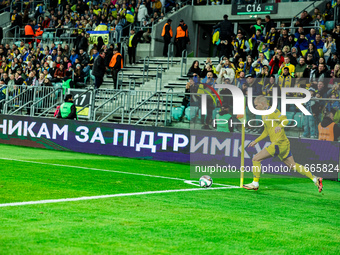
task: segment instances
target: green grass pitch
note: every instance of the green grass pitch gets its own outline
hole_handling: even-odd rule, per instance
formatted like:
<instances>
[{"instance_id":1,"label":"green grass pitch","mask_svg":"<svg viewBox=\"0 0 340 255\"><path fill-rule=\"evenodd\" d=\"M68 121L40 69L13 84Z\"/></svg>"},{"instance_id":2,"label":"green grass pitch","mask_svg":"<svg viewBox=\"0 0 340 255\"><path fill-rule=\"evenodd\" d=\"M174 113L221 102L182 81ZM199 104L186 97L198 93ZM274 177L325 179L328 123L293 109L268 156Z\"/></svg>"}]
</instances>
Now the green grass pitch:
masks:
<instances>
[{"instance_id":1,"label":"green grass pitch","mask_svg":"<svg viewBox=\"0 0 340 255\"><path fill-rule=\"evenodd\" d=\"M324 181L324 191L320 194L310 180L301 178L279 179L262 179L259 191L249 191L242 189L200 189L175 178L190 180L189 165L65 152L61 152L4 145L0 145L0 254L340 254L340 183L332 181ZM8 203L85 197L153 191L176 190L181 189L197 189L189 191L110 197L88 200L6 206ZM215 183L230 185L239 185L239 179L214 179ZM174 179L162 178L153 176L173 177ZM130 174L120 172L140 173L140 175ZM252 181L246 178L245 183ZM216 188L224 186L212 185Z\"/></svg>"}]
</instances>

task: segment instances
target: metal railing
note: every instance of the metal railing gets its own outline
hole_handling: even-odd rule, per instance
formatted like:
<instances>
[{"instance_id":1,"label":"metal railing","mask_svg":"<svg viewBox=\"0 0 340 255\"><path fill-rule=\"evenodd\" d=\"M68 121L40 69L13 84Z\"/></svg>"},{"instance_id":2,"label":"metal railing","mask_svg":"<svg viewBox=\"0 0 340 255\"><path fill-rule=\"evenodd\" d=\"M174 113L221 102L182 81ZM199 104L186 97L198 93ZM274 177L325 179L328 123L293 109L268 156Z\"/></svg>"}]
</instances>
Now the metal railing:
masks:
<instances>
[{"instance_id":1,"label":"metal railing","mask_svg":"<svg viewBox=\"0 0 340 255\"><path fill-rule=\"evenodd\" d=\"M158 80L159 82L159 90L163 89L162 88L162 77L163 69L162 64L158 64L157 66L156 75L155 80L156 78L155 87L155 92L159 91L158 90Z\"/></svg>"},{"instance_id":2,"label":"metal railing","mask_svg":"<svg viewBox=\"0 0 340 255\"><path fill-rule=\"evenodd\" d=\"M143 65L143 76L142 83L144 86L145 80L145 72L147 72L146 76L146 80L148 81L149 71L150 58L151 57L147 56L144 58Z\"/></svg>"},{"instance_id":3,"label":"metal railing","mask_svg":"<svg viewBox=\"0 0 340 255\"><path fill-rule=\"evenodd\" d=\"M298 19L298 15L299 15L304 12L304 11L310 7L315 5L315 3L319 0L313 0L313 2L306 7L297 14L291 19L291 27L294 27L294 21Z\"/></svg>"},{"instance_id":4,"label":"metal railing","mask_svg":"<svg viewBox=\"0 0 340 255\"><path fill-rule=\"evenodd\" d=\"M171 58L171 67L173 67L173 63L174 49L174 44L172 43L171 42L168 46L168 50L167 57L168 55L167 64L167 70L169 70L170 60L170 56Z\"/></svg>"},{"instance_id":5,"label":"metal railing","mask_svg":"<svg viewBox=\"0 0 340 255\"><path fill-rule=\"evenodd\" d=\"M24 28L19 28L19 36L15 35L13 38L9 37L3 39L15 41L21 40L26 41L24 40L33 39L35 43L37 39L42 41L42 42L50 40L54 41L55 43L59 42L64 43L64 42L70 45L74 43L73 42L77 39L75 37L71 37L72 33L72 31L77 30L77 31L80 29L76 28L46 28L43 30L45 34L45 37L43 33L43 35L36 37L21 37L21 35L24 35ZM61 32L60 36L57 36L59 30ZM46 34L49 33L47 37ZM52 35L52 39L51 37L50 35Z\"/></svg>"},{"instance_id":6,"label":"metal railing","mask_svg":"<svg viewBox=\"0 0 340 255\"><path fill-rule=\"evenodd\" d=\"M127 91L130 92L126 95L127 97L127 98L125 106L125 111L129 112L136 107L146 98L150 96L155 92L153 91L135 91L131 90L133 91Z\"/></svg>"},{"instance_id":7,"label":"metal railing","mask_svg":"<svg viewBox=\"0 0 340 255\"><path fill-rule=\"evenodd\" d=\"M3 36L3 40L10 38L12 37L8 37L8 33L13 33L14 35L14 38L18 37L17 36L17 30L19 30L19 36L20 34L20 28L17 24L16 26L10 28L5 32ZM14 33L13 32L14 30Z\"/></svg>"},{"instance_id":8,"label":"metal railing","mask_svg":"<svg viewBox=\"0 0 340 255\"><path fill-rule=\"evenodd\" d=\"M38 115L40 116L55 106L56 106L57 102L62 99L61 92L59 95L59 91L61 88L54 89L53 87L47 86L32 86L20 85L16 85L12 87L7 87L6 92L6 101L3 106L3 112L6 114L15 114L25 109L27 114L33 116L37 113L43 113ZM59 99L58 95L61 96Z\"/></svg>"},{"instance_id":9,"label":"metal railing","mask_svg":"<svg viewBox=\"0 0 340 255\"><path fill-rule=\"evenodd\" d=\"M183 50L182 52L181 65L181 77L183 77L183 65L184 67L184 73L186 73L187 69L187 50Z\"/></svg>"},{"instance_id":10,"label":"metal railing","mask_svg":"<svg viewBox=\"0 0 340 255\"><path fill-rule=\"evenodd\" d=\"M321 26L318 24L317 24L313 26L306 26L302 27L305 29L306 27L307 29L310 28L319 29L321 35L323 31L323 30ZM278 30L287 29L291 30L295 29L295 30L299 28L297 27L277 27L274 29ZM294 33L294 31L291 32Z\"/></svg>"},{"instance_id":11,"label":"metal railing","mask_svg":"<svg viewBox=\"0 0 340 255\"><path fill-rule=\"evenodd\" d=\"M116 88L113 88L117 90L120 88L122 91L123 83L124 75L124 71L122 70L120 70L117 75L116 86Z\"/></svg>"},{"instance_id":12,"label":"metal railing","mask_svg":"<svg viewBox=\"0 0 340 255\"><path fill-rule=\"evenodd\" d=\"M165 108L164 119L164 126L170 125L172 122L172 117L173 99L173 88L171 88L167 91L166 98ZM168 105L170 102L170 111L168 116Z\"/></svg>"},{"instance_id":13,"label":"metal railing","mask_svg":"<svg viewBox=\"0 0 340 255\"><path fill-rule=\"evenodd\" d=\"M12 13L12 4L10 4L10 5L5 7L1 9L0 10L0 14L4 12L8 12Z\"/></svg>"},{"instance_id":14,"label":"metal railing","mask_svg":"<svg viewBox=\"0 0 340 255\"><path fill-rule=\"evenodd\" d=\"M126 96L125 97L126 93L125 91L119 91L116 93L110 98L106 100L97 107L94 108L94 111L92 120L102 122L106 120L115 113L120 110L121 112L121 119L120 123L124 123L124 111ZM100 112L101 119L97 118L98 113ZM101 110L101 111L98 110L102 109Z\"/></svg>"},{"instance_id":15,"label":"metal railing","mask_svg":"<svg viewBox=\"0 0 340 255\"><path fill-rule=\"evenodd\" d=\"M48 38L44 38L43 36L39 36L37 37L5 37L3 38L3 42L9 43L9 42L24 41L24 42L28 40L32 40L33 44L34 44L36 48L37 40L39 40L42 42L44 42L44 40L51 40ZM59 41L54 41L55 44L61 44L65 42L66 40L66 44L70 45L70 48L72 48L73 42L76 39L73 37L64 37L59 39L61 40Z\"/></svg>"},{"instance_id":16,"label":"metal railing","mask_svg":"<svg viewBox=\"0 0 340 255\"><path fill-rule=\"evenodd\" d=\"M16 86L8 95L6 90L6 97L10 98L4 105L4 113L9 115L14 114L20 111L25 107L28 114L29 114L30 110L29 104L34 100L35 94L33 90L35 88L32 86L28 87L25 85L21 85L23 86Z\"/></svg>"},{"instance_id":17,"label":"metal railing","mask_svg":"<svg viewBox=\"0 0 340 255\"><path fill-rule=\"evenodd\" d=\"M129 90L135 90L136 85L136 81L135 78L131 77L129 79Z\"/></svg>"},{"instance_id":18,"label":"metal railing","mask_svg":"<svg viewBox=\"0 0 340 255\"><path fill-rule=\"evenodd\" d=\"M175 96L182 98L185 92L175 93L170 89L166 92L142 91L128 90L90 89L96 94L95 99L88 106L92 105L93 111L92 120L101 122L106 121L109 117L114 116L119 123L140 124L151 124L157 126L162 121L166 126L172 123L172 117L173 101ZM29 86L22 85L20 86L11 86L6 88L6 98L0 101L4 114L28 114L32 116L47 116L51 117L52 113L51 110L55 108L62 100L62 88L58 88L39 86ZM304 127L304 116L295 107L292 111L290 107L286 110L288 119L296 119L299 123L298 127L289 129L291 135L300 136ZM340 99L322 98L312 98L311 100L323 102L323 108ZM202 94L194 93L185 93L186 96L192 97L196 96L200 97ZM333 93L334 86L328 93ZM233 95L223 95L229 97Z\"/></svg>"},{"instance_id":19,"label":"metal railing","mask_svg":"<svg viewBox=\"0 0 340 255\"><path fill-rule=\"evenodd\" d=\"M128 61L128 48L126 40L125 39L122 43L121 41L120 48L120 52L123 56L123 67L125 67Z\"/></svg>"},{"instance_id":20,"label":"metal railing","mask_svg":"<svg viewBox=\"0 0 340 255\"><path fill-rule=\"evenodd\" d=\"M43 91L40 91L41 96L36 98L36 100L32 103L30 111L31 116L35 116L36 113L38 113L38 117L49 113L51 109L56 108L59 103L62 102L63 96L62 91L64 90L60 87L55 89L52 87L41 87ZM47 94L43 93L46 89ZM49 92L48 93L49 90L53 90Z\"/></svg>"},{"instance_id":21,"label":"metal railing","mask_svg":"<svg viewBox=\"0 0 340 255\"><path fill-rule=\"evenodd\" d=\"M143 121L144 121L144 125L150 115L155 114L156 114L156 118L154 121L154 125L156 126L158 125L158 121L160 102L162 97L162 93L158 92L155 92L150 96L146 99L142 101L139 105L132 109L129 114L129 120L128 124L133 124L137 125ZM138 120L134 123L132 123L132 116L134 112ZM154 98L156 97L156 101L154 101L155 99Z\"/></svg>"},{"instance_id":22,"label":"metal railing","mask_svg":"<svg viewBox=\"0 0 340 255\"><path fill-rule=\"evenodd\" d=\"M335 27L337 23L338 25L338 10L340 7L339 5L336 5L334 8L334 27Z\"/></svg>"}]
</instances>

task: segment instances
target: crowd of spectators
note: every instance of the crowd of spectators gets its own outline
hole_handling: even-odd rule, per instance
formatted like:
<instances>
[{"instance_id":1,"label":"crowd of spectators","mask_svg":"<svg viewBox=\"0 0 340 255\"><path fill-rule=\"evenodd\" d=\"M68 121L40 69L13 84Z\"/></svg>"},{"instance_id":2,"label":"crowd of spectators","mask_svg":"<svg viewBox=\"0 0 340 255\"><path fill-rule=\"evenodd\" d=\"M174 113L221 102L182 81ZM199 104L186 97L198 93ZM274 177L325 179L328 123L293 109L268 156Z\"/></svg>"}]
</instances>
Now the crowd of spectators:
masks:
<instances>
[{"instance_id":1,"label":"crowd of spectators","mask_svg":"<svg viewBox=\"0 0 340 255\"><path fill-rule=\"evenodd\" d=\"M13 11L10 16L13 30L17 27L25 28L25 32L33 30L33 35L26 35L26 39L17 44L0 44L0 85L16 86L20 85L31 86L47 85L52 86L62 83L72 70L74 87L83 87L86 79L91 76L91 71L95 59L101 50L105 51L105 66L108 67L117 45L105 43L100 37L94 45L89 44L89 36L86 31L104 27L108 30L123 31L127 24L131 24L144 30L142 40L148 43L150 34L149 27L165 17L164 12L182 7L174 1L144 0L132 1L86 1L76 0L62 1L59 6L57 0L49 0L47 6L33 5L31 0L23 3L17 0L10 2ZM303 12L295 24L295 29L278 29L268 15L264 21L260 18L249 28L250 36L240 29L234 35L231 29L223 27L229 24L228 17L215 28L213 39L215 46L215 53L219 52L220 62L215 64L209 59L202 70L198 61L194 62L187 74L196 81L200 78L204 81L212 84L219 83L236 84L246 95L248 87L252 87L254 95L271 95L274 87L301 87L310 90L313 98L339 98L339 87L336 80L340 77L340 63L339 59L340 47L340 24L336 25L334 29L326 30L325 22L334 19L334 7L330 1L322 11L315 7L313 15ZM337 103L313 100L307 107L313 112L313 120L304 123L306 137L317 137L317 124L321 121L324 110L333 111L337 123L340 116ZM41 37L47 39L52 30L56 31L56 37L72 37L72 44L57 44L52 40L47 44ZM197 82L189 82L186 92L198 92ZM209 127L209 118L205 118L204 128ZM320 24L318 28L305 28L316 23ZM186 100L185 107L190 106L190 100ZM231 109L232 105L229 100L227 109ZM294 112L298 109L291 107L289 111ZM74 28L71 32L66 28ZM286 27L285 23L280 27Z\"/></svg>"},{"instance_id":2,"label":"crowd of spectators","mask_svg":"<svg viewBox=\"0 0 340 255\"><path fill-rule=\"evenodd\" d=\"M127 36L130 50L131 31L137 30L138 40L146 43L150 42L151 27L164 18L166 12L173 12L183 6L174 0L97 0L93 1L85 0L40 0L36 1L30 0L18 1L0 0L1 11L10 11L10 31L16 39L0 37L0 44L4 40L0 47L0 101L5 98L6 88L12 97L17 93L22 92L32 86L44 86L57 88L67 86L75 88L81 88L85 86L87 80L91 80L90 84L99 87L103 80L97 81L100 76L96 71L92 74L95 64L95 59L99 56L104 59L98 62L105 64L105 70L111 70L113 77L113 89L116 84L117 73L122 67L121 54L117 52L120 48L120 36ZM96 40L92 40L89 31L106 31L110 31L110 38L105 40L100 35ZM116 52L118 56L115 66L109 67ZM28 106L26 114L31 114ZM100 51L106 53L100 55ZM69 82L71 76L73 82ZM13 43L8 43L9 39ZM6 33L7 37L11 34Z\"/></svg>"},{"instance_id":3,"label":"crowd of spectators","mask_svg":"<svg viewBox=\"0 0 340 255\"><path fill-rule=\"evenodd\" d=\"M199 93L203 83L212 86L216 84L233 84L247 94L248 88L252 87L254 96L260 95L271 96L274 88L295 87L305 88L310 91L312 99L305 107L314 115L304 118L303 126L304 130L303 137L318 138L318 126L327 110L333 112L335 122L339 123L340 117L339 102L338 102L340 91L338 83L340 76L340 63L339 59L340 49L340 24L336 24L334 29L327 30L323 23L319 23L320 27L307 28L314 25L316 20L320 21L333 20L333 15L331 3L327 3L325 11L315 8L314 15L309 15L305 10L297 20L293 29L278 29L269 16L265 16L265 23L261 18L257 18L256 23L248 28L252 33L248 36L240 28L236 34L227 31L230 23L226 14L224 20L215 26L213 40L216 48L213 54L219 53L220 61L213 63L209 57L201 69L199 61L194 61L187 74L190 79L186 88L186 93ZM226 95L231 95L229 91L220 90L221 98L225 99L222 106L216 105L208 110L207 117L202 116L202 128L211 129L211 116L215 108L232 109L232 100ZM182 104L186 107L195 102L190 100L190 96L186 96ZM287 110L295 115L299 110L292 104ZM303 96L299 94L289 94L294 97ZM334 100L320 100L320 98L329 98ZM281 24L281 27L288 27L291 25ZM209 72L212 77L209 81ZM248 129L257 133L257 130ZM250 118L254 117L248 112ZM208 118L210 123L206 123Z\"/></svg>"},{"instance_id":4,"label":"crowd of spectators","mask_svg":"<svg viewBox=\"0 0 340 255\"><path fill-rule=\"evenodd\" d=\"M48 28L54 29L59 28L72 28L86 31L93 30L100 24L105 24L108 30L113 31L122 32L128 35L128 31L123 31L125 27L131 24L145 31L150 35L150 28L155 24L164 18L166 12L170 12L174 11L182 6L174 0L111 0L99 0L95 1L83 0L78 0L60 1L60 5L57 0L47 0L48 4L47 9L41 2L37 2L35 5L31 4L32 0L24 1L15 0L10 2L12 11L11 16L11 20L12 26L24 27L32 19L34 29L41 27L42 30ZM57 35L58 37L63 33L61 29ZM147 37L144 40L149 41ZM64 31L66 34L69 31Z\"/></svg>"},{"instance_id":5,"label":"crowd of spectators","mask_svg":"<svg viewBox=\"0 0 340 255\"><path fill-rule=\"evenodd\" d=\"M120 44L113 39L113 43L104 42L100 36L94 44L90 44L90 35L86 31L101 30L115 31L130 37L128 25L132 25L143 31L140 41L150 42L150 27L164 18L164 12L179 8L179 4L171 0L130 0L116 0L110 1L100 0L96 1L76 0L60 1L56 0L40 1L21 1L17 0L11 1L0 1L2 7L12 11L10 14L11 32L18 35L21 27L26 35L22 35L20 40L11 45L7 43L0 45L0 72L2 84L7 84L11 76L16 85L26 84L30 73L35 77L34 84L44 77L45 83L51 86L62 82L68 71L72 71L74 76L74 83L76 87L83 86L84 80L90 76L94 60L99 54L100 50L106 50L105 64L108 68L114 49ZM68 37L69 44L62 41ZM46 7L43 2L47 3Z\"/></svg>"}]
</instances>

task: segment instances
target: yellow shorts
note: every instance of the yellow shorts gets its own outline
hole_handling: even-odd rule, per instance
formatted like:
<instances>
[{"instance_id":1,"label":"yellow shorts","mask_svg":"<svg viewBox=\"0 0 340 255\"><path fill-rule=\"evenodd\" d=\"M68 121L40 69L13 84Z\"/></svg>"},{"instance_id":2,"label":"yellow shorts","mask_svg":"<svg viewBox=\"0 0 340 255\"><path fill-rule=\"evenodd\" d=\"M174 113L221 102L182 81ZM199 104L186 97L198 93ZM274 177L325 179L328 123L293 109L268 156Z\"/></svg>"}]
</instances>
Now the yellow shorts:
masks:
<instances>
[{"instance_id":1,"label":"yellow shorts","mask_svg":"<svg viewBox=\"0 0 340 255\"><path fill-rule=\"evenodd\" d=\"M290 144L280 145L275 144L271 144L271 145L266 148L265 148L271 156L275 157L278 156L281 161L284 160L289 157L293 155L292 154L290 150Z\"/></svg>"}]
</instances>

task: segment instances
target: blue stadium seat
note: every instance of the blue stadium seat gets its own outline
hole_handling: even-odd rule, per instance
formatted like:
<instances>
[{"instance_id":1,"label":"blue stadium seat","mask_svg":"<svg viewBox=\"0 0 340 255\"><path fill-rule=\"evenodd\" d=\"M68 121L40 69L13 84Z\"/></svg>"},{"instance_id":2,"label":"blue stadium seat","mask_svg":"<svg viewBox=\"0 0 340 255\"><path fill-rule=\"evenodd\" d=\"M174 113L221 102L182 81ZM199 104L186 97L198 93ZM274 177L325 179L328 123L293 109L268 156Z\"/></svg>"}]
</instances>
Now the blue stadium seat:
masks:
<instances>
[{"instance_id":1,"label":"blue stadium seat","mask_svg":"<svg viewBox=\"0 0 340 255\"><path fill-rule=\"evenodd\" d=\"M293 119L295 112L286 112L286 115L287 119ZM284 124L287 125L289 125L285 122ZM291 121L288 123L291 124Z\"/></svg>"},{"instance_id":2,"label":"blue stadium seat","mask_svg":"<svg viewBox=\"0 0 340 255\"><path fill-rule=\"evenodd\" d=\"M326 30L328 31L332 31L333 30L335 26L334 21L327 21L325 24Z\"/></svg>"},{"instance_id":3,"label":"blue stadium seat","mask_svg":"<svg viewBox=\"0 0 340 255\"><path fill-rule=\"evenodd\" d=\"M185 111L185 116L189 121L194 119L197 115L198 109L198 107L194 106L190 106L186 108Z\"/></svg>"},{"instance_id":4,"label":"blue stadium seat","mask_svg":"<svg viewBox=\"0 0 340 255\"><path fill-rule=\"evenodd\" d=\"M179 106L181 107L174 107L172 110L172 116L174 119L178 121L182 117L184 110L184 106Z\"/></svg>"},{"instance_id":5,"label":"blue stadium seat","mask_svg":"<svg viewBox=\"0 0 340 255\"><path fill-rule=\"evenodd\" d=\"M220 108L215 108L212 113L212 118L213 120L216 119L216 116L219 111L220 111Z\"/></svg>"},{"instance_id":6,"label":"blue stadium seat","mask_svg":"<svg viewBox=\"0 0 340 255\"><path fill-rule=\"evenodd\" d=\"M302 128L303 126L303 114L301 112L297 112L294 116L294 120L297 122L297 126L298 128Z\"/></svg>"}]
</instances>

